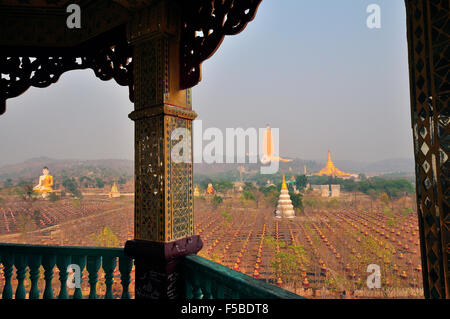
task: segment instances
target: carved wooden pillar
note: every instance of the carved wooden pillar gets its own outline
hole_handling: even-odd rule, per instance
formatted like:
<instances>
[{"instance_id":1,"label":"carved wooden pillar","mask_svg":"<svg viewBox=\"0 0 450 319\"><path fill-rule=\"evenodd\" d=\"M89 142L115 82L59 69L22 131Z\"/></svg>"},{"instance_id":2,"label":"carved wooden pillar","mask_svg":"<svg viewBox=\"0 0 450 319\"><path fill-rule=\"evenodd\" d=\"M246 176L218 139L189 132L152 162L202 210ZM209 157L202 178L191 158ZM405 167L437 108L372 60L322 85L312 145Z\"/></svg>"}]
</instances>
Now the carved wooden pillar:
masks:
<instances>
[{"instance_id":1,"label":"carved wooden pillar","mask_svg":"<svg viewBox=\"0 0 450 319\"><path fill-rule=\"evenodd\" d=\"M192 142L187 142L188 162L180 162L172 159L172 149L182 138L172 140L172 132L177 128L185 128L192 139L192 121L197 115L192 109L190 89L180 89L180 74L179 65L181 13L175 1L162 1L135 14L128 28L128 37L133 47L133 64L135 109L129 116L135 123L135 240L127 242L125 252L135 258L136 272L136 298L176 298L183 297L182 283L180 279L179 264L184 256L197 252L203 247L199 236L194 236L193 209L193 181Z\"/></svg>"},{"instance_id":2,"label":"carved wooden pillar","mask_svg":"<svg viewBox=\"0 0 450 319\"><path fill-rule=\"evenodd\" d=\"M449 96L450 92L449 79L450 50L449 19L449 0L406 0L410 74L411 102L411 110L416 166L416 184L420 233L425 298L450 298L450 203L449 199L450 189L450 163L448 156L450 149L450 113Z\"/></svg>"}]
</instances>

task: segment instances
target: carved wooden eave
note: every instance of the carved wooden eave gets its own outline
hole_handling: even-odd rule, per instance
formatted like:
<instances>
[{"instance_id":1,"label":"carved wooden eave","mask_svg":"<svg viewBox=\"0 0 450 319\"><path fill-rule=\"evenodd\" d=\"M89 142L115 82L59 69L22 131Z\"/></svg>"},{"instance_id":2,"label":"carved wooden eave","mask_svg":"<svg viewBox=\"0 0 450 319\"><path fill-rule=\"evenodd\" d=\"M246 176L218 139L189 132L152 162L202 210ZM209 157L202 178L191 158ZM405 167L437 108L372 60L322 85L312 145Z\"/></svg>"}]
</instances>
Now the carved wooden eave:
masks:
<instances>
[{"instance_id":1,"label":"carved wooden eave","mask_svg":"<svg viewBox=\"0 0 450 319\"><path fill-rule=\"evenodd\" d=\"M0 0L0 115L6 111L6 99L19 96L30 87L46 87L57 81L62 73L77 69L92 69L101 80L115 79L119 85L128 85L130 92L130 100L134 102L133 85L133 46L136 37L147 33L150 38L153 32L161 32L180 38L180 89L186 89L195 86L201 79L201 64L215 53L226 35L233 35L241 32L254 17L261 0L63 0ZM65 10L69 4L78 4L81 9L82 29L69 29L66 25L66 20L69 14ZM174 12L181 12L181 21L173 21ZM152 10L160 6L161 10Z\"/></svg>"},{"instance_id":2,"label":"carved wooden eave","mask_svg":"<svg viewBox=\"0 0 450 319\"><path fill-rule=\"evenodd\" d=\"M235 35L244 30L248 23L254 19L258 8L262 0L217 0L211 1L194 0L184 2L183 11L183 21L181 39L181 88L189 88L195 86L201 81L201 63L212 56L220 46L226 35Z\"/></svg>"}]
</instances>

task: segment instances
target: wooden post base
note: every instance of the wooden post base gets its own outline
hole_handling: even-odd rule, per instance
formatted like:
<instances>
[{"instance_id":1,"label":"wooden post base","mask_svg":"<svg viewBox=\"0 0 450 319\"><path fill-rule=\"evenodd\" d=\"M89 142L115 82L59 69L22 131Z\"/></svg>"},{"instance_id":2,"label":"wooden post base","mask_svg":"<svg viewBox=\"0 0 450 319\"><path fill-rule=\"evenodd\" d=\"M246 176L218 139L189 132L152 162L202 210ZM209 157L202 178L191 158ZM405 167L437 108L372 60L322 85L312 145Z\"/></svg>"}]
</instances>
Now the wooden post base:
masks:
<instances>
[{"instance_id":1,"label":"wooden post base","mask_svg":"<svg viewBox=\"0 0 450 319\"><path fill-rule=\"evenodd\" d=\"M151 242L140 240L135 240L127 241L125 247L125 253L129 256L135 259L135 299L185 299L184 283L181 273L181 264L185 256L197 253L203 246L200 236L195 235L168 243Z\"/></svg>"}]
</instances>

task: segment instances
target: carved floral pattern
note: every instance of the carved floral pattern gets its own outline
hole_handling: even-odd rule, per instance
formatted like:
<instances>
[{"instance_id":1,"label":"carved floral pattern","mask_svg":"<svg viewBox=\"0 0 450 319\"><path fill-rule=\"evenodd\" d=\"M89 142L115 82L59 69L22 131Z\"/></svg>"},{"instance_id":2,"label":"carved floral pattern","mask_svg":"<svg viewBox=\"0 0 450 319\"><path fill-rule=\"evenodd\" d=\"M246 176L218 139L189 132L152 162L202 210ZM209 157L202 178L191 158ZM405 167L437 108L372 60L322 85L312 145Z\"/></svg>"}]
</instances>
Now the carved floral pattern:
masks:
<instances>
[{"instance_id":1,"label":"carved floral pattern","mask_svg":"<svg viewBox=\"0 0 450 319\"><path fill-rule=\"evenodd\" d=\"M131 48L124 42L101 49L91 55L85 56L40 56L32 57L0 56L0 114L4 113L6 109L6 99L16 97L25 92L28 88L33 87L43 88L57 82L63 73L71 70L84 69L92 69L97 77L105 81L113 79L121 86L129 86L130 90L130 100L134 102L133 83L133 65Z\"/></svg>"},{"instance_id":2,"label":"carved floral pattern","mask_svg":"<svg viewBox=\"0 0 450 319\"><path fill-rule=\"evenodd\" d=\"M239 33L244 30L247 24L254 19L259 5L262 0L213 0L209 1L199 0L183 1L183 14L181 44L181 70L180 84L182 89L191 88L200 82L201 78L201 63L213 55L220 45L226 35L234 35Z\"/></svg>"}]
</instances>

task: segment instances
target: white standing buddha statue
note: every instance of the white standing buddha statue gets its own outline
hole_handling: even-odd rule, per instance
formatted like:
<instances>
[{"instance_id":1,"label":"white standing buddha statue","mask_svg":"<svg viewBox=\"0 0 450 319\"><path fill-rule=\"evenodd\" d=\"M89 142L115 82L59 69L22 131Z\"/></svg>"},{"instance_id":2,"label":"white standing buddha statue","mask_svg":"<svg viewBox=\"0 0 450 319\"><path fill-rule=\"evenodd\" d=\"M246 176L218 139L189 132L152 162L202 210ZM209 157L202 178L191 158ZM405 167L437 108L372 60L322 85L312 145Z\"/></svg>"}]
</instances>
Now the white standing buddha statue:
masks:
<instances>
[{"instance_id":1,"label":"white standing buddha statue","mask_svg":"<svg viewBox=\"0 0 450 319\"><path fill-rule=\"evenodd\" d=\"M288 188L287 187L285 179L285 175L283 173L283 179L280 196L279 199L276 213L276 217L279 218L293 218L295 217L295 213L294 208L291 201Z\"/></svg>"}]
</instances>

